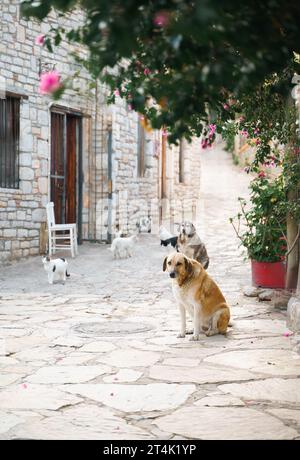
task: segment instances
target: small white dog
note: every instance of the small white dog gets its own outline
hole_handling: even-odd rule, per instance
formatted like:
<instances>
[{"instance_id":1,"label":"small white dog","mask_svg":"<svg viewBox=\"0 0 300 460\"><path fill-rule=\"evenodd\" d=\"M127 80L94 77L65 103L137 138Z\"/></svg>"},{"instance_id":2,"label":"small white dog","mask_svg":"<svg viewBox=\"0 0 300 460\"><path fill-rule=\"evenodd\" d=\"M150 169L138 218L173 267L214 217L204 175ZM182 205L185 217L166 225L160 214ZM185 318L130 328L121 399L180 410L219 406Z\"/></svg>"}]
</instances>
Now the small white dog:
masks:
<instances>
[{"instance_id":1,"label":"small white dog","mask_svg":"<svg viewBox=\"0 0 300 460\"><path fill-rule=\"evenodd\" d=\"M110 250L113 252L114 256L115 259L120 258L118 259L131 257L134 253L134 248L135 244L138 240L137 235L133 235L129 237L118 237L113 240Z\"/></svg>"},{"instance_id":2,"label":"small white dog","mask_svg":"<svg viewBox=\"0 0 300 460\"><path fill-rule=\"evenodd\" d=\"M42 262L43 262L45 271L48 273L48 278L49 284L53 284L53 282L55 278L61 280L64 284L66 280L66 278L70 276L67 272L68 263L67 263L66 259L62 258L59 258L51 260L49 257L43 257Z\"/></svg>"}]
</instances>

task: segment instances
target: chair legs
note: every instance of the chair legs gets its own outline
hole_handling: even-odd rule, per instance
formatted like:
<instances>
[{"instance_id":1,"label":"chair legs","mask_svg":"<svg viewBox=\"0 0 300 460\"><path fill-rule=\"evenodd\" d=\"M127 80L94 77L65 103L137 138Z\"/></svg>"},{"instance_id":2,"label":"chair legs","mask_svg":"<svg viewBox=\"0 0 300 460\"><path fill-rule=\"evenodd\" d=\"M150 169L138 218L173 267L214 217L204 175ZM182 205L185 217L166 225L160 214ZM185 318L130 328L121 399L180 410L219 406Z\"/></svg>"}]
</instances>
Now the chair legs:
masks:
<instances>
[{"instance_id":1,"label":"chair legs","mask_svg":"<svg viewBox=\"0 0 300 460\"><path fill-rule=\"evenodd\" d=\"M70 246L72 258L76 257L75 256L75 250L74 233L74 228L71 228L70 231Z\"/></svg>"},{"instance_id":2,"label":"chair legs","mask_svg":"<svg viewBox=\"0 0 300 460\"><path fill-rule=\"evenodd\" d=\"M75 252L77 256L78 254L78 246L77 231L76 224L74 227L74 240Z\"/></svg>"},{"instance_id":3,"label":"chair legs","mask_svg":"<svg viewBox=\"0 0 300 460\"><path fill-rule=\"evenodd\" d=\"M56 231L54 230L49 229L49 237L48 241L49 249L49 256L55 254L57 249L69 249L71 252L72 259L73 258L78 254L77 231L76 226L73 227L65 230L70 233L69 234L64 236L60 235L56 235ZM62 244L58 244L57 244L56 240L58 240L58 243L59 243L59 240L63 240L65 239L70 241L69 245Z\"/></svg>"}]
</instances>

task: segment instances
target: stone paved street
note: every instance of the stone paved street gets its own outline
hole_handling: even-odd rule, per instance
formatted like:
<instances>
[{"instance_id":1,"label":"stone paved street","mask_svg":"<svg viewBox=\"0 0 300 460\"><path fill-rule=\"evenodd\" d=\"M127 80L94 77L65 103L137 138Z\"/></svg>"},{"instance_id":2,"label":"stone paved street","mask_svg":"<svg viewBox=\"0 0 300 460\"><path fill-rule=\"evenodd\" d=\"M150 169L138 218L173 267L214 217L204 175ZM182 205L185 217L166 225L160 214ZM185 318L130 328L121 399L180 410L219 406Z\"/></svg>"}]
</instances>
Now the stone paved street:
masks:
<instances>
[{"instance_id":1,"label":"stone paved street","mask_svg":"<svg viewBox=\"0 0 300 460\"><path fill-rule=\"evenodd\" d=\"M176 338L179 326L179 313L172 297L170 280L162 270L162 262L166 252L155 235L142 234L134 258L115 262L106 246L87 244L80 247L80 256L73 260L69 259L71 276L65 285L49 285L39 257L0 268L0 388L0 439L295 439L300 437L300 356L294 350L293 337L286 337L285 313L253 298L243 296L242 289L250 284L250 265L245 261L228 220L238 209L237 196L246 196L249 177L232 164L229 154L216 148L202 154L202 193L200 233L206 243L211 262L209 272L219 284L232 308L233 325L227 336L202 337L199 343Z\"/></svg>"}]
</instances>

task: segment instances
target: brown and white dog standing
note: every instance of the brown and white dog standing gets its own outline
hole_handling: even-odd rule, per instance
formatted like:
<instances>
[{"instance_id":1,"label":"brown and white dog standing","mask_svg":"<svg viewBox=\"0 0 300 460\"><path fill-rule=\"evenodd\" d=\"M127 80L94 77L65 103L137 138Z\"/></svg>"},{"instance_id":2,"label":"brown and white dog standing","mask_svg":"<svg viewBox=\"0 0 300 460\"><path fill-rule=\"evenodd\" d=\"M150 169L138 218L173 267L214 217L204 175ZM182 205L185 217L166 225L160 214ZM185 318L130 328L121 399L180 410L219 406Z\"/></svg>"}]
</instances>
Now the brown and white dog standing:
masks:
<instances>
[{"instance_id":1,"label":"brown and white dog standing","mask_svg":"<svg viewBox=\"0 0 300 460\"><path fill-rule=\"evenodd\" d=\"M180 228L180 233L177 240L177 247L178 251L182 253L188 257L196 260L202 264L205 269L207 269L209 264L209 258L204 244L197 233L195 227L192 222L187 221L181 223Z\"/></svg>"},{"instance_id":2,"label":"brown and white dog standing","mask_svg":"<svg viewBox=\"0 0 300 460\"><path fill-rule=\"evenodd\" d=\"M186 312L188 312L192 318L194 323L194 328L193 335L190 340L198 341L201 330L208 336L217 334L226 334L227 329L230 318L230 310L222 293L217 285L207 273L200 263L195 260L189 258L180 253L172 253L164 259L163 270L169 272L172 282L173 293L179 307L181 318L181 327L179 337L184 338L186 333Z\"/></svg>"}]
</instances>

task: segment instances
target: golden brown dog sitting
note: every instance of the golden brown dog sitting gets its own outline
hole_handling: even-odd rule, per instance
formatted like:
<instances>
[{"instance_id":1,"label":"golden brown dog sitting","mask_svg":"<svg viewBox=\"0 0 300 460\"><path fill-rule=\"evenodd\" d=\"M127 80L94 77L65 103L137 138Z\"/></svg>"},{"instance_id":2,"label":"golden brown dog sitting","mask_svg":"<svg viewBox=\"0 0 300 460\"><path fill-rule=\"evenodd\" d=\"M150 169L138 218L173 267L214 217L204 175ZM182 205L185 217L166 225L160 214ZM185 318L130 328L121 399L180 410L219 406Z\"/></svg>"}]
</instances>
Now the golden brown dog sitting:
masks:
<instances>
[{"instance_id":1,"label":"golden brown dog sitting","mask_svg":"<svg viewBox=\"0 0 300 460\"><path fill-rule=\"evenodd\" d=\"M217 285L207 273L201 264L195 260L187 257L180 253L172 253L164 259L163 270L168 271L172 281L173 294L179 306L181 318L181 329L178 337L185 337L186 332L186 312L188 312L194 321L194 326L193 335L190 340L198 341L201 330L208 336L219 334L226 334L227 329L230 318L230 310L222 293Z\"/></svg>"}]
</instances>

